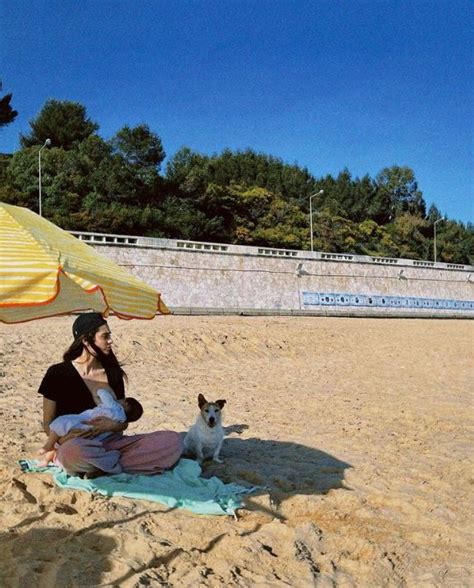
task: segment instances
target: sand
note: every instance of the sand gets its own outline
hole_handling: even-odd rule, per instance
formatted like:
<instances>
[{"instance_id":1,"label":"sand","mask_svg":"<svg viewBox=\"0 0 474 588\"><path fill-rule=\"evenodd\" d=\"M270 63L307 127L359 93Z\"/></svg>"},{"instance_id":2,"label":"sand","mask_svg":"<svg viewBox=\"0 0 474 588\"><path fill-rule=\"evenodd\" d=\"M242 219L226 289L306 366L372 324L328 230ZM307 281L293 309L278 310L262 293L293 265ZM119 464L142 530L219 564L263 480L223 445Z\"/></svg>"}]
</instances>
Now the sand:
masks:
<instances>
[{"instance_id":1,"label":"sand","mask_svg":"<svg viewBox=\"0 0 474 588\"><path fill-rule=\"evenodd\" d=\"M69 587L76 586L396 586L473 586L472 565L472 461L473 321L321 318L206 317L161 317L153 321L111 321L117 355L125 361L130 381L129 393L142 399L146 415L129 429L133 433L163 428L184 431L195 421L199 391L211 399L226 398L225 425L230 428L221 453L225 463L205 465L204 476L218 475L222 480L263 486L239 512L238 519L195 515L149 502L103 497L57 489L48 475L21 473L15 460L34 456L44 439L41 429L41 398L36 391L47 365L59 361L70 340L71 317L60 317L14 326L0 325L1 349L0 383L1 397L0 585L5 586ZM236 425L246 425L238 435Z\"/></svg>"}]
</instances>

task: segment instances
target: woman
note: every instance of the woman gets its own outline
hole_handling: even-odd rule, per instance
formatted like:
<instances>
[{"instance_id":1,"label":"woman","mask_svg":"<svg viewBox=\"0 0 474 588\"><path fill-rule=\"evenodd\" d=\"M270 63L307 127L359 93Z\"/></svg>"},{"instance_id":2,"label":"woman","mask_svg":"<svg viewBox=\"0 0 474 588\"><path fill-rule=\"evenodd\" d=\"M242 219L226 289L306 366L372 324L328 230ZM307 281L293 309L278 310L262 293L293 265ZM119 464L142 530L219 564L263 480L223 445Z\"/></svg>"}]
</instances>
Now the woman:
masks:
<instances>
[{"instance_id":1,"label":"woman","mask_svg":"<svg viewBox=\"0 0 474 588\"><path fill-rule=\"evenodd\" d=\"M118 400L125 397L124 380L126 376L112 350L111 332L104 318L99 313L86 313L79 316L73 324L74 342L65 353L63 362L52 366L47 370L38 392L43 395L43 419L45 432L49 434L49 424L55 418L64 414L74 414L96 407L91 391L97 387L97 382L109 383ZM172 431L164 431L126 436L122 434L128 425L103 417L90 421L94 428L86 432L77 430L71 432L59 441L55 460L68 474L85 474L89 477L104 474L116 474L121 472L143 474L156 474L175 465L182 453L182 438L180 434Z\"/></svg>"}]
</instances>

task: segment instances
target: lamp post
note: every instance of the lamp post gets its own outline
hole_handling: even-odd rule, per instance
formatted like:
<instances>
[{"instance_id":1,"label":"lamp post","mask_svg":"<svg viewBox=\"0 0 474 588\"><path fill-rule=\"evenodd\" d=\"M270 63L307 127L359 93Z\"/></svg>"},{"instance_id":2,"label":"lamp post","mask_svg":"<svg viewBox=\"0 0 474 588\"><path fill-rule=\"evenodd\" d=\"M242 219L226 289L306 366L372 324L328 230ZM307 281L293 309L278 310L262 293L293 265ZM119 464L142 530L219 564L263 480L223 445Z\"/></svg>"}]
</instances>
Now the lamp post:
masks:
<instances>
[{"instance_id":1,"label":"lamp post","mask_svg":"<svg viewBox=\"0 0 474 588\"><path fill-rule=\"evenodd\" d=\"M436 226L438 222L445 220L442 218L440 218L434 222L434 262L438 261L437 260L437 237Z\"/></svg>"},{"instance_id":2,"label":"lamp post","mask_svg":"<svg viewBox=\"0 0 474 588\"><path fill-rule=\"evenodd\" d=\"M52 141L48 138L47 138L38 153L38 169L39 191L39 215L42 216L42 189L41 168L41 151L46 147L50 146Z\"/></svg>"},{"instance_id":3,"label":"lamp post","mask_svg":"<svg viewBox=\"0 0 474 588\"><path fill-rule=\"evenodd\" d=\"M310 206L310 214L309 212L310 218L310 229L311 247L311 251L313 251L313 223L312 202L312 198L323 194L324 190L321 189L320 191L310 196L309 200Z\"/></svg>"}]
</instances>

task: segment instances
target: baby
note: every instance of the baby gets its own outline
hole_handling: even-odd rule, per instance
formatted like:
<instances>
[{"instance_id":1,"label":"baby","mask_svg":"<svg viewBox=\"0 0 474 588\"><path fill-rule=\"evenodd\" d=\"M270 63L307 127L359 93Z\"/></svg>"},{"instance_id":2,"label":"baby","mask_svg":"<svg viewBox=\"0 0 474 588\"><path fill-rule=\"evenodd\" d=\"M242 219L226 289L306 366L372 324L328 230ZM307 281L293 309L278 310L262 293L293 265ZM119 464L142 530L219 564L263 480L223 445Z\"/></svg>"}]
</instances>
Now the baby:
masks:
<instances>
[{"instance_id":1,"label":"baby","mask_svg":"<svg viewBox=\"0 0 474 588\"><path fill-rule=\"evenodd\" d=\"M45 468L54 458L55 452L55 445L59 439L73 429L91 430L94 426L85 422L98 417L106 417L119 422L133 422L138 420L143 414L143 406L135 399L130 397L117 400L113 396L112 392L101 386L93 395L95 400L101 401L95 408L86 410L78 414L68 414L59 416L52 421L49 426L49 435L47 441L40 452L42 458L38 465Z\"/></svg>"}]
</instances>

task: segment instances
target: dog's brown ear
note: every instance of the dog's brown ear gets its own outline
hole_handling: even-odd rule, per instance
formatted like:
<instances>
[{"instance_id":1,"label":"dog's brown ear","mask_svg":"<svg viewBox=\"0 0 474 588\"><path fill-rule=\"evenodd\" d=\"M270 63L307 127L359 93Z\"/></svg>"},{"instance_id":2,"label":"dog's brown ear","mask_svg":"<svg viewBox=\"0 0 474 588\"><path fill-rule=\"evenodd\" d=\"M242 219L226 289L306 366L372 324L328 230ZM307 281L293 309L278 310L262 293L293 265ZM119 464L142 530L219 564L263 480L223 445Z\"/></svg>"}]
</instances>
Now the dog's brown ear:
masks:
<instances>
[{"instance_id":1,"label":"dog's brown ear","mask_svg":"<svg viewBox=\"0 0 474 588\"><path fill-rule=\"evenodd\" d=\"M226 400L224 399L220 399L215 402L216 405L222 410L225 404L226 404Z\"/></svg>"},{"instance_id":2,"label":"dog's brown ear","mask_svg":"<svg viewBox=\"0 0 474 588\"><path fill-rule=\"evenodd\" d=\"M198 405L200 409L207 403L207 401L203 394L200 393L198 396Z\"/></svg>"}]
</instances>

